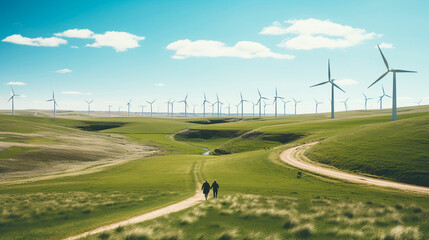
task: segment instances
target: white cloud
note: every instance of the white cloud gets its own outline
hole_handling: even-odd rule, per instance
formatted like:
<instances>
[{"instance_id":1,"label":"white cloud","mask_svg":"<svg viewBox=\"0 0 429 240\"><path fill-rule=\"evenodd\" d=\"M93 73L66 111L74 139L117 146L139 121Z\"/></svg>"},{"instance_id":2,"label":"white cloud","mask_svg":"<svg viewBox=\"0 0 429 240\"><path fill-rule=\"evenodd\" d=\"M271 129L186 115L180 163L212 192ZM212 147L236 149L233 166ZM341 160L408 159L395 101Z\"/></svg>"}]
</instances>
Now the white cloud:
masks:
<instances>
[{"instance_id":1,"label":"white cloud","mask_svg":"<svg viewBox=\"0 0 429 240\"><path fill-rule=\"evenodd\" d=\"M71 48L75 48L76 49L80 47L76 46L71 46Z\"/></svg>"},{"instance_id":2,"label":"white cloud","mask_svg":"<svg viewBox=\"0 0 429 240\"><path fill-rule=\"evenodd\" d=\"M336 80L335 83L341 86L353 85L357 85L358 83L358 82L352 79L342 79L340 80Z\"/></svg>"},{"instance_id":3,"label":"white cloud","mask_svg":"<svg viewBox=\"0 0 429 240\"><path fill-rule=\"evenodd\" d=\"M55 37L45 38L40 37L36 38L32 38L24 37L19 34L16 34L9 36L2 40L4 42L8 42L16 44L34 46L53 47L57 47L62 44L67 44L67 41L63 39Z\"/></svg>"},{"instance_id":4,"label":"white cloud","mask_svg":"<svg viewBox=\"0 0 429 240\"><path fill-rule=\"evenodd\" d=\"M278 35L295 34L295 37L285 39L278 45L281 47L300 50L309 50L319 48L327 48L331 49L338 48L345 48L357 45L367 40L380 36L372 32L368 33L365 29L355 28L351 27L351 26L334 23L329 20L322 20L310 18L309 19L293 20L288 20L283 23L292 24L289 26L284 26L280 23L276 21L271 26L265 27L262 30L259 34L270 35Z\"/></svg>"},{"instance_id":5,"label":"white cloud","mask_svg":"<svg viewBox=\"0 0 429 240\"><path fill-rule=\"evenodd\" d=\"M61 94L70 95L83 95L83 93L78 91L62 91Z\"/></svg>"},{"instance_id":6,"label":"white cloud","mask_svg":"<svg viewBox=\"0 0 429 240\"><path fill-rule=\"evenodd\" d=\"M223 43L218 41L206 40L202 40L192 41L188 39L183 40L179 40L169 44L165 49L176 51L172 58L177 59L184 59L190 57L236 57L249 59L256 58L265 58L292 59L296 56L285 54L273 53L270 49L259 43L247 41L238 41L235 45L231 47L227 46Z\"/></svg>"},{"instance_id":7,"label":"white cloud","mask_svg":"<svg viewBox=\"0 0 429 240\"><path fill-rule=\"evenodd\" d=\"M91 44L87 44L86 46L91 47L95 47L99 48L104 46L113 47L117 52L121 52L125 51L130 48L135 48L140 46L138 42L145 39L145 37L142 37L138 36L125 32L109 31L107 31L103 34L95 34L91 37L95 39L95 43Z\"/></svg>"},{"instance_id":8,"label":"white cloud","mask_svg":"<svg viewBox=\"0 0 429 240\"><path fill-rule=\"evenodd\" d=\"M58 73L63 74L72 72L72 70L65 68L66 69L62 69L55 71Z\"/></svg>"},{"instance_id":9,"label":"white cloud","mask_svg":"<svg viewBox=\"0 0 429 240\"><path fill-rule=\"evenodd\" d=\"M92 37L94 33L88 29L70 29L60 33L56 33L54 34L55 36L71 38L80 38L85 39L90 38Z\"/></svg>"},{"instance_id":10,"label":"white cloud","mask_svg":"<svg viewBox=\"0 0 429 240\"><path fill-rule=\"evenodd\" d=\"M384 43L379 44L379 47L382 48L393 48L393 44L382 42ZM375 47L377 47L376 45Z\"/></svg>"},{"instance_id":11,"label":"white cloud","mask_svg":"<svg viewBox=\"0 0 429 240\"><path fill-rule=\"evenodd\" d=\"M163 83L156 83L155 86L159 87L163 87L166 85Z\"/></svg>"},{"instance_id":12,"label":"white cloud","mask_svg":"<svg viewBox=\"0 0 429 240\"><path fill-rule=\"evenodd\" d=\"M17 81L18 82L9 82L5 84L7 85L20 85L21 86L26 85L26 83Z\"/></svg>"}]
</instances>

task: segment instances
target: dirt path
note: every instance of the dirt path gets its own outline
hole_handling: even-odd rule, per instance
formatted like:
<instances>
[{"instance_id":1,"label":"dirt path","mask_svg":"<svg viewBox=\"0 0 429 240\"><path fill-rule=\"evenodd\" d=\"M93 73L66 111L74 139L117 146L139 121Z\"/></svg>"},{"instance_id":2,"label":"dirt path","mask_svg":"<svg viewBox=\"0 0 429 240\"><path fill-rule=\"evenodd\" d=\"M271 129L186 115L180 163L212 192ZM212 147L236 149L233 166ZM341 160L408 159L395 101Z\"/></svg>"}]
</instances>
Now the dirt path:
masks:
<instances>
[{"instance_id":1,"label":"dirt path","mask_svg":"<svg viewBox=\"0 0 429 240\"><path fill-rule=\"evenodd\" d=\"M187 208L191 207L204 201L204 195L200 191L196 191L198 192L193 196L177 203L167 206L163 208L152 211L120 222L104 226L84 233L74 236L65 239L70 240L79 239L90 235L97 234L102 232L116 229L117 227L132 224L134 224L149 220L165 215L183 210Z\"/></svg>"},{"instance_id":2,"label":"dirt path","mask_svg":"<svg viewBox=\"0 0 429 240\"><path fill-rule=\"evenodd\" d=\"M418 186L384 180L343 172L339 170L325 167L312 163L309 159L304 156L304 153L308 148L317 143L311 143L291 148L286 150L281 153L280 158L286 163L298 168L312 172L335 178L341 179L353 182L374 185L384 187L394 188L402 190L417 192L427 194L429 194L429 188L427 187Z\"/></svg>"}]
</instances>

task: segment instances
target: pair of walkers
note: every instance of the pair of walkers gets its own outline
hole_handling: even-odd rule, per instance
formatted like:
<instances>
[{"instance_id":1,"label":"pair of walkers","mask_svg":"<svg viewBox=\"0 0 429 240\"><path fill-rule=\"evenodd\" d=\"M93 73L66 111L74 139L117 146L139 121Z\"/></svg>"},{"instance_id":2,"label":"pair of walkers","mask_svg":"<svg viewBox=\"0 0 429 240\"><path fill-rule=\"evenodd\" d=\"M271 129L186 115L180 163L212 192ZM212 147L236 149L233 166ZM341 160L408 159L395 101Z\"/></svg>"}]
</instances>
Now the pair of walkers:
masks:
<instances>
[{"instance_id":1,"label":"pair of walkers","mask_svg":"<svg viewBox=\"0 0 429 240\"><path fill-rule=\"evenodd\" d=\"M202 185L201 191L202 190L205 196L205 199L206 201L211 188L213 191L213 197L216 198L217 198L218 193L219 185L215 179L211 186L210 185L206 179L205 181Z\"/></svg>"}]
</instances>

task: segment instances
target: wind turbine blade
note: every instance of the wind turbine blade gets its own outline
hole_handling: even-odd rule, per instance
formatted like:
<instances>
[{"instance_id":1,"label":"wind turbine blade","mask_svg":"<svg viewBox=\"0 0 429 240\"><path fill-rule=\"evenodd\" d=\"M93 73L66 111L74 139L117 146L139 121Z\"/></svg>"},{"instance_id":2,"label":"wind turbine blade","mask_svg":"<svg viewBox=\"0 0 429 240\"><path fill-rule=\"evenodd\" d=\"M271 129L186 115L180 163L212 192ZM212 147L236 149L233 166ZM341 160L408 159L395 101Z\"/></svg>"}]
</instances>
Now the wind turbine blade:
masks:
<instances>
[{"instance_id":1,"label":"wind turbine blade","mask_svg":"<svg viewBox=\"0 0 429 240\"><path fill-rule=\"evenodd\" d=\"M324 82L310 86L310 88L313 87L323 85L327 83L329 83L329 81L326 81Z\"/></svg>"},{"instance_id":2,"label":"wind turbine blade","mask_svg":"<svg viewBox=\"0 0 429 240\"><path fill-rule=\"evenodd\" d=\"M268 98L264 97L260 97L263 99L268 100Z\"/></svg>"},{"instance_id":3,"label":"wind turbine blade","mask_svg":"<svg viewBox=\"0 0 429 240\"><path fill-rule=\"evenodd\" d=\"M370 88L372 86L387 75L389 72L388 70L387 72L386 72L383 74L374 82L367 88Z\"/></svg>"},{"instance_id":4,"label":"wind turbine blade","mask_svg":"<svg viewBox=\"0 0 429 240\"><path fill-rule=\"evenodd\" d=\"M385 57L384 56L384 55L381 50L378 44L377 45L377 46L379 50L384 62L386 66L387 70L389 70L389 66L387 61Z\"/></svg>"},{"instance_id":5,"label":"wind turbine blade","mask_svg":"<svg viewBox=\"0 0 429 240\"><path fill-rule=\"evenodd\" d=\"M345 93L345 91L333 82L330 83L335 86L335 87L339 89L343 92Z\"/></svg>"},{"instance_id":6,"label":"wind turbine blade","mask_svg":"<svg viewBox=\"0 0 429 240\"><path fill-rule=\"evenodd\" d=\"M382 84L382 89L383 95L387 95L385 93L384 86Z\"/></svg>"},{"instance_id":7,"label":"wind turbine blade","mask_svg":"<svg viewBox=\"0 0 429 240\"><path fill-rule=\"evenodd\" d=\"M398 69L394 69L393 72L402 72L413 73L417 73L417 71L404 70Z\"/></svg>"},{"instance_id":8,"label":"wind turbine blade","mask_svg":"<svg viewBox=\"0 0 429 240\"><path fill-rule=\"evenodd\" d=\"M8 102L12 99L13 99L14 96L11 96L8 101Z\"/></svg>"},{"instance_id":9,"label":"wind turbine blade","mask_svg":"<svg viewBox=\"0 0 429 240\"><path fill-rule=\"evenodd\" d=\"M388 95L384 95L390 98L392 98L392 97Z\"/></svg>"},{"instance_id":10,"label":"wind turbine blade","mask_svg":"<svg viewBox=\"0 0 429 240\"><path fill-rule=\"evenodd\" d=\"M258 88L257 90L259 95L261 98L261 94Z\"/></svg>"},{"instance_id":11,"label":"wind turbine blade","mask_svg":"<svg viewBox=\"0 0 429 240\"><path fill-rule=\"evenodd\" d=\"M329 82L331 78L330 65L330 59L328 59L328 80Z\"/></svg>"}]
</instances>

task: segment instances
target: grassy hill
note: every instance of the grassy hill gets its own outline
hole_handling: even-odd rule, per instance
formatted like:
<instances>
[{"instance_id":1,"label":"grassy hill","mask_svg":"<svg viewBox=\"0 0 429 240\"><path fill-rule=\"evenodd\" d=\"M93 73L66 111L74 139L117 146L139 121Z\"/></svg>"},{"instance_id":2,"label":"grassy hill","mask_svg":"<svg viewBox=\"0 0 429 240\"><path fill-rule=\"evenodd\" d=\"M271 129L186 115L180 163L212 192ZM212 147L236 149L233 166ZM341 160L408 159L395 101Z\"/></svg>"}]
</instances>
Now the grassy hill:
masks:
<instances>
[{"instance_id":1,"label":"grassy hill","mask_svg":"<svg viewBox=\"0 0 429 240\"><path fill-rule=\"evenodd\" d=\"M350 130L329 138L314 146L307 152L307 156L311 159L325 164L332 165L338 168L364 173L381 176L402 182L425 186L429 186L429 114L424 116L400 120L395 122L385 122L366 125Z\"/></svg>"}]
</instances>

